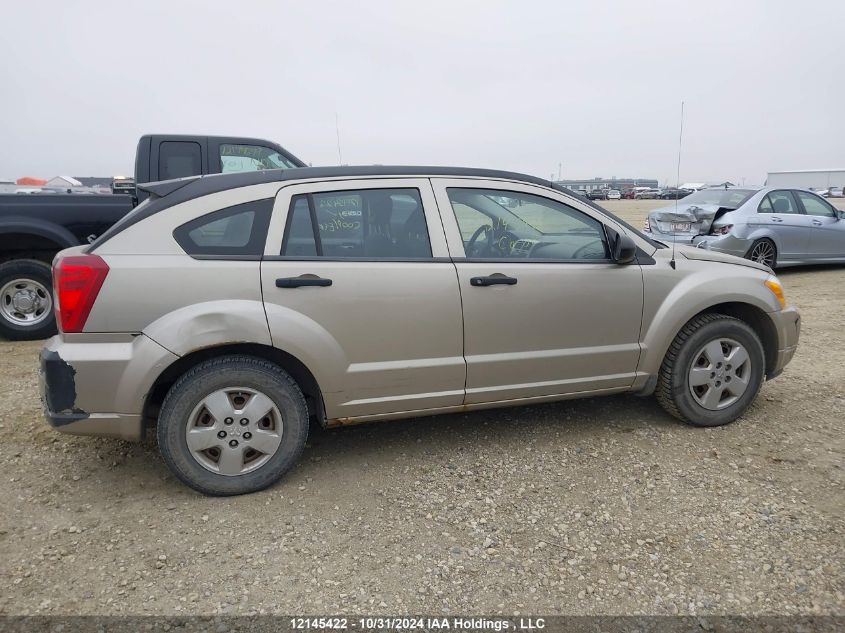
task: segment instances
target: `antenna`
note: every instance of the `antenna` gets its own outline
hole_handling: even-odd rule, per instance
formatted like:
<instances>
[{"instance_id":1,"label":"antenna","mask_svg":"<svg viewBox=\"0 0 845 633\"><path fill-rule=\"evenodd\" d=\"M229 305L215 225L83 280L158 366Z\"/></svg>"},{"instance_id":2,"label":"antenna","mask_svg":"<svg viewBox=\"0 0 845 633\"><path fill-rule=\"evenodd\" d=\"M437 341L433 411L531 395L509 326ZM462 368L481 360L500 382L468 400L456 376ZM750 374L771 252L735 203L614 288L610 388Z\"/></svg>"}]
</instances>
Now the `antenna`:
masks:
<instances>
[{"instance_id":1,"label":"antenna","mask_svg":"<svg viewBox=\"0 0 845 633\"><path fill-rule=\"evenodd\" d=\"M678 159L677 161L675 203L675 212L677 215L678 199L678 195L677 188L680 184L680 170L683 132L684 110L684 103L682 100L681 105L680 130L679 137ZM676 268L675 249L675 234L673 228L672 239L672 253L670 262L670 266L674 269Z\"/></svg>"},{"instance_id":2,"label":"antenna","mask_svg":"<svg viewBox=\"0 0 845 633\"><path fill-rule=\"evenodd\" d=\"M343 164L342 158L340 138L339 131L339 124L337 111L335 112L336 132L337 143L338 159L338 166Z\"/></svg>"}]
</instances>

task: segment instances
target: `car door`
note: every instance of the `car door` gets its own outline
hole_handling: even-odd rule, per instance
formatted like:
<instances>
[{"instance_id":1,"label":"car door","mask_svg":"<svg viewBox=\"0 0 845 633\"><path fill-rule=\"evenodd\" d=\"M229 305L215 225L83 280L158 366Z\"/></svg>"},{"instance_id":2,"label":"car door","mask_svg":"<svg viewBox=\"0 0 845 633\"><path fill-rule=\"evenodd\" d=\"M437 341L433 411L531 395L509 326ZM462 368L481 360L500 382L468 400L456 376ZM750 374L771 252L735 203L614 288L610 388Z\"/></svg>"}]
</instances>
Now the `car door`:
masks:
<instances>
[{"instance_id":1,"label":"car door","mask_svg":"<svg viewBox=\"0 0 845 633\"><path fill-rule=\"evenodd\" d=\"M755 217L749 219L749 224L759 226L773 234L776 240L778 250L777 257L779 261L790 260L801 260L806 258L807 246L809 238L810 220L803 212L792 192L787 190L777 190L769 192L761 201Z\"/></svg>"},{"instance_id":2,"label":"car door","mask_svg":"<svg viewBox=\"0 0 845 633\"><path fill-rule=\"evenodd\" d=\"M640 352L639 339L643 302L643 281L639 264L619 266L608 259L606 236L598 213L570 197L528 184L472 179L433 179L435 193L459 279L464 319L464 353L467 364L466 400L468 404L544 397L582 392L622 390L633 383Z\"/></svg>"},{"instance_id":3,"label":"car door","mask_svg":"<svg viewBox=\"0 0 845 633\"><path fill-rule=\"evenodd\" d=\"M261 269L264 304L274 345L302 360L317 379L323 393L327 418L343 418L453 406L462 404L465 375L460 297L455 270L450 260L429 180L398 178L296 184L283 187L277 196Z\"/></svg>"},{"instance_id":4,"label":"car door","mask_svg":"<svg viewBox=\"0 0 845 633\"><path fill-rule=\"evenodd\" d=\"M818 259L845 258L845 223L839 217L834 207L817 195L804 191L796 190L794 192L802 207L809 222L809 237L806 250L808 259Z\"/></svg>"}]
</instances>

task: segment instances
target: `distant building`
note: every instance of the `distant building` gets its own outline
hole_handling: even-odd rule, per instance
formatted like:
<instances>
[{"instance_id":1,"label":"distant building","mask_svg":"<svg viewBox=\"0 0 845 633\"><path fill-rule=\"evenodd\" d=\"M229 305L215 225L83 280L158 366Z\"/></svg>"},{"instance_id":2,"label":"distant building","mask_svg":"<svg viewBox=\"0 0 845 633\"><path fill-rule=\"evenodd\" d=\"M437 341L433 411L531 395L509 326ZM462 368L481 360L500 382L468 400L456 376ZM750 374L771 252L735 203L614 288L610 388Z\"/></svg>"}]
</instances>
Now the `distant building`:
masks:
<instances>
[{"instance_id":1,"label":"distant building","mask_svg":"<svg viewBox=\"0 0 845 633\"><path fill-rule=\"evenodd\" d=\"M845 187L845 168L837 169L819 169L784 171L769 172L766 182L766 186L778 186L809 189L827 189L831 187Z\"/></svg>"},{"instance_id":2,"label":"distant building","mask_svg":"<svg viewBox=\"0 0 845 633\"><path fill-rule=\"evenodd\" d=\"M43 186L49 188L71 188L83 186L81 182L70 176L56 176L46 182Z\"/></svg>"},{"instance_id":3,"label":"distant building","mask_svg":"<svg viewBox=\"0 0 845 633\"><path fill-rule=\"evenodd\" d=\"M628 178L614 178L607 179L603 178L598 178L579 180L573 180L567 179L554 181L559 185L575 190L583 189L589 191L596 189L616 189L620 191L636 187L641 187L658 188L658 183L657 179Z\"/></svg>"}]
</instances>

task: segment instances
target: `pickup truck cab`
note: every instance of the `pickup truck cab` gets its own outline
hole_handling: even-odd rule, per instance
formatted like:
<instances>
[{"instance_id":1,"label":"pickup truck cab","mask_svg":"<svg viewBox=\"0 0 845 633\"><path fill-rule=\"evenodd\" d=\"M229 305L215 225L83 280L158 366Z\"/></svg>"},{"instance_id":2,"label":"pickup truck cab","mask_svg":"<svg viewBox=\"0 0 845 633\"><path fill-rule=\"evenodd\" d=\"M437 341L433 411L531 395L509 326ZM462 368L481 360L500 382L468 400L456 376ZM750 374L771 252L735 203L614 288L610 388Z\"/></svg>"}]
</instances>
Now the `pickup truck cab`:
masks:
<instances>
[{"instance_id":1,"label":"pickup truck cab","mask_svg":"<svg viewBox=\"0 0 845 633\"><path fill-rule=\"evenodd\" d=\"M61 249L91 243L150 194L141 189L134 193L130 187L127 194L106 195L93 193L89 194L35 193L30 195L0 194L0 336L15 340L44 339L56 332L50 263ZM142 136L137 147L135 166L135 183L143 183L210 174L304 167L305 163L279 145L268 140L239 137L169 135L156 134Z\"/></svg>"}]
</instances>

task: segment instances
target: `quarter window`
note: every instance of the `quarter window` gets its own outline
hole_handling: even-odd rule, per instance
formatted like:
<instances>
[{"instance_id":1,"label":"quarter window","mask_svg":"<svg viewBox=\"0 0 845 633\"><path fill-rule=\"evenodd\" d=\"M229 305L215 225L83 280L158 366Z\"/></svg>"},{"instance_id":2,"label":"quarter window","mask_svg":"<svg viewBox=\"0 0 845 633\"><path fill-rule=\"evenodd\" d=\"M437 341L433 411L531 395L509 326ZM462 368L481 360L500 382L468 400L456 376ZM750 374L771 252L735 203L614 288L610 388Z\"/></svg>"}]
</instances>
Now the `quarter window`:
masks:
<instances>
[{"instance_id":1,"label":"quarter window","mask_svg":"<svg viewBox=\"0 0 845 633\"><path fill-rule=\"evenodd\" d=\"M766 197L769 203L765 208L763 203L759 206L758 211L762 213L789 214L801 214L792 195L789 191L775 191L769 193Z\"/></svg>"},{"instance_id":2,"label":"quarter window","mask_svg":"<svg viewBox=\"0 0 845 633\"><path fill-rule=\"evenodd\" d=\"M253 256L260 257L263 253L266 236L274 199L264 199L241 204L207 214L180 226L174 232L174 237L181 247L190 255L207 255L240 257L245 256Z\"/></svg>"},{"instance_id":3,"label":"quarter window","mask_svg":"<svg viewBox=\"0 0 845 633\"><path fill-rule=\"evenodd\" d=\"M534 258L560 260L603 260L609 257L603 225L591 217L563 203L527 193L497 190L462 188L448 188L448 195L459 226L467 258Z\"/></svg>"},{"instance_id":4,"label":"quarter window","mask_svg":"<svg viewBox=\"0 0 845 633\"><path fill-rule=\"evenodd\" d=\"M325 192L295 196L292 200L281 254L290 257L309 256L393 259L431 258L431 246L422 204L418 189L374 189Z\"/></svg>"},{"instance_id":5,"label":"quarter window","mask_svg":"<svg viewBox=\"0 0 845 633\"><path fill-rule=\"evenodd\" d=\"M222 173L257 171L269 169L286 169L296 167L293 163L275 150L264 146L240 144L222 144L219 146L221 169Z\"/></svg>"},{"instance_id":6,"label":"quarter window","mask_svg":"<svg viewBox=\"0 0 845 633\"><path fill-rule=\"evenodd\" d=\"M806 213L813 216L831 217L835 217L835 212L832 206L817 196L806 192L796 191L796 194L799 198L803 206Z\"/></svg>"}]
</instances>

